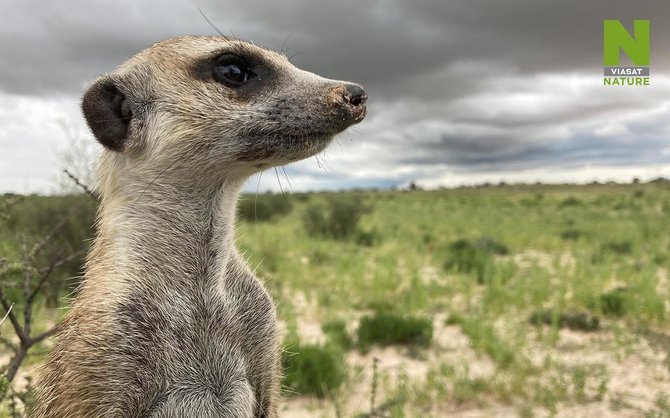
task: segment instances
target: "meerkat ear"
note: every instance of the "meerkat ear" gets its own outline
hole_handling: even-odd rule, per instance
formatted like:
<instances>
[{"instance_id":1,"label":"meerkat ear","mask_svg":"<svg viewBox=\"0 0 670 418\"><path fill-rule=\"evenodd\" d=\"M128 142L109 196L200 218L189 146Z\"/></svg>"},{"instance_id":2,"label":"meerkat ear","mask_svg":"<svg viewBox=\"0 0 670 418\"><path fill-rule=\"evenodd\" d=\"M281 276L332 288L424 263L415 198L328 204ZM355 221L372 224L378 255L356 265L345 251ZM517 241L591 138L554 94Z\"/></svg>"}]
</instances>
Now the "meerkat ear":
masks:
<instances>
[{"instance_id":1,"label":"meerkat ear","mask_svg":"<svg viewBox=\"0 0 670 418\"><path fill-rule=\"evenodd\" d=\"M82 110L88 125L98 141L108 149L119 152L124 150L128 137L128 130L133 114L125 95L120 91L114 81L109 77L105 76L95 81L84 94L82 102Z\"/></svg>"}]
</instances>

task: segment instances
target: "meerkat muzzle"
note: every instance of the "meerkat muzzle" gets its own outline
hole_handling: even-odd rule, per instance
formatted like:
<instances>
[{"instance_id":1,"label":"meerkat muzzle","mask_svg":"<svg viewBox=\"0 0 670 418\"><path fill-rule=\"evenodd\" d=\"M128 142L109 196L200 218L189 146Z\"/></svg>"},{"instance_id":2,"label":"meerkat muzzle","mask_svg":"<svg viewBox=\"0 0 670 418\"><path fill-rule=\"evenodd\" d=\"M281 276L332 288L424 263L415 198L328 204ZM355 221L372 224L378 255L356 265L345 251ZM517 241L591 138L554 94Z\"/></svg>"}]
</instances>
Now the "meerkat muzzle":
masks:
<instances>
[{"instance_id":1,"label":"meerkat muzzle","mask_svg":"<svg viewBox=\"0 0 670 418\"><path fill-rule=\"evenodd\" d=\"M338 108L338 112L341 118L340 124L342 129L354 124L361 122L365 117L367 113L366 102L368 97L363 87L357 84L349 83L333 86L329 93L329 99L331 103Z\"/></svg>"}]
</instances>

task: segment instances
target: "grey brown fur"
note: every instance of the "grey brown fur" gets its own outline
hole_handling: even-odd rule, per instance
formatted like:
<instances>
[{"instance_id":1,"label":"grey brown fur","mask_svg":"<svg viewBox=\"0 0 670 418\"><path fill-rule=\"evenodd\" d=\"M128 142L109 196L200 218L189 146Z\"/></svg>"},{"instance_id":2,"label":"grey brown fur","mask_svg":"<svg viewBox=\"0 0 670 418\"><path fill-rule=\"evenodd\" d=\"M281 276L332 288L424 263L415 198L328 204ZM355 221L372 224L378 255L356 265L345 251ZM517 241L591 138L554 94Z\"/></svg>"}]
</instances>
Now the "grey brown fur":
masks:
<instances>
[{"instance_id":1,"label":"grey brown fur","mask_svg":"<svg viewBox=\"0 0 670 418\"><path fill-rule=\"evenodd\" d=\"M83 98L83 111L95 136L105 147L99 171L102 201L98 220L98 233L87 261L85 279L61 327L57 340L36 384L37 399L32 418L179 417L278 417L281 375L280 354L275 308L268 294L234 247L234 211L238 193L246 178L259 170L308 157L325 148L335 134L365 118L365 95L359 86L326 79L293 67L285 57L243 41L222 37L180 37L156 44L93 83ZM213 80L211 68L222 68L222 53L243 57L257 77L240 89Z\"/></svg>"}]
</instances>

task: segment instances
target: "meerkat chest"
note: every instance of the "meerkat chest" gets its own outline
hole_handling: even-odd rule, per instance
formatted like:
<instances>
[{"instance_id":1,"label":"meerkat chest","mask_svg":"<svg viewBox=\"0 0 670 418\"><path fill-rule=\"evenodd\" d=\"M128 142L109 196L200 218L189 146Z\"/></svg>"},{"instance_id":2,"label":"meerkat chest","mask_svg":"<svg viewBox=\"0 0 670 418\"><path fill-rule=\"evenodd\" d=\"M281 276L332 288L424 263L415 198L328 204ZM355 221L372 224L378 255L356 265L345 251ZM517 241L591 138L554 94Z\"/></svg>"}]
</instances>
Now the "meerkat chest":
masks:
<instances>
[{"instance_id":1,"label":"meerkat chest","mask_svg":"<svg viewBox=\"0 0 670 418\"><path fill-rule=\"evenodd\" d=\"M139 293L127 300L117 311L122 337L119 345L121 357L125 355L124 364L133 364L133 375L143 374L149 379L159 378L166 386L186 384L207 387L223 386L232 379L241 378L252 380L257 373L255 369L272 360L277 350L276 314L273 303L264 288L255 277L248 275L240 275L225 278L220 286L194 288L184 294L172 291L160 296L146 292Z\"/></svg>"}]
</instances>

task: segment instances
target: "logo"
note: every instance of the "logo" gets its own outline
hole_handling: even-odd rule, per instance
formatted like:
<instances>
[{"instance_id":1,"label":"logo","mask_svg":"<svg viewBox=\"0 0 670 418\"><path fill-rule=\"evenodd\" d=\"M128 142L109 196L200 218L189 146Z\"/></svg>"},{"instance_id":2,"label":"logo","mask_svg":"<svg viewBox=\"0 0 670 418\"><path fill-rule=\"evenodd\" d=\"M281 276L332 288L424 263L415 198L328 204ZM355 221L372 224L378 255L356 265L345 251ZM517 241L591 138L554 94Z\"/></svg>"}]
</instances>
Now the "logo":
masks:
<instances>
[{"instance_id":1,"label":"logo","mask_svg":"<svg viewBox=\"0 0 670 418\"><path fill-rule=\"evenodd\" d=\"M618 20L604 20L604 47L603 51L604 63L604 86L648 86L650 82L649 72L650 54L650 20L634 20L633 35L629 33L625 26ZM622 66L621 51L627 56L628 60Z\"/></svg>"}]
</instances>

